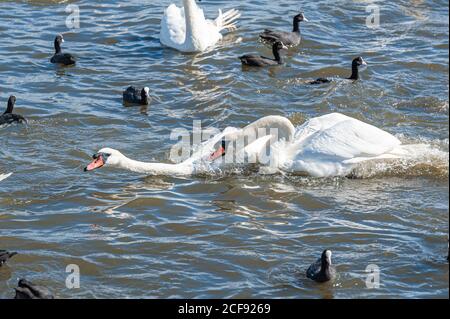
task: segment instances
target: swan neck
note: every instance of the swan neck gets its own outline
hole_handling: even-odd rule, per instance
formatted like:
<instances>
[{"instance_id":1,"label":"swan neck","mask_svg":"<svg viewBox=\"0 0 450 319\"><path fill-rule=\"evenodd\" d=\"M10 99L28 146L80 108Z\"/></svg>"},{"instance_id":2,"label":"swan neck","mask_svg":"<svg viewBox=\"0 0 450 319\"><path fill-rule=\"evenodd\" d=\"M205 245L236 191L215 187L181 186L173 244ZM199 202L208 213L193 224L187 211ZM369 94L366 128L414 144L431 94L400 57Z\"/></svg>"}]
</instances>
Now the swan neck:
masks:
<instances>
[{"instance_id":1,"label":"swan neck","mask_svg":"<svg viewBox=\"0 0 450 319\"><path fill-rule=\"evenodd\" d=\"M196 26L196 22L197 12L198 8L195 2L195 0L183 0L184 10L185 10L186 32L186 40L184 41L189 41L190 38L194 37L197 30Z\"/></svg>"},{"instance_id":2,"label":"swan neck","mask_svg":"<svg viewBox=\"0 0 450 319\"><path fill-rule=\"evenodd\" d=\"M122 169L138 173L142 173L152 175L188 175L192 173L192 168L182 163L178 164L154 163L148 163L135 160L123 156L123 157L117 166Z\"/></svg>"}]
</instances>

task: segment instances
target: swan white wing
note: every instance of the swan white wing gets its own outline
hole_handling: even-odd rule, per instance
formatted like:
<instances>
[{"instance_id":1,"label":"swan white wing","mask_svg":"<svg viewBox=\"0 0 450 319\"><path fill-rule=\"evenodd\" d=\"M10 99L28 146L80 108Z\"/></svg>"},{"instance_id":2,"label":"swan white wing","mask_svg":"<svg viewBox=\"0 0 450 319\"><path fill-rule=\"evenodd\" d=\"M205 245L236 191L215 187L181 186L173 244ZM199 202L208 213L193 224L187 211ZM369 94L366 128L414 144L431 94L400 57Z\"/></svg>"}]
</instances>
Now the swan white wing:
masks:
<instances>
[{"instance_id":1,"label":"swan white wing","mask_svg":"<svg viewBox=\"0 0 450 319\"><path fill-rule=\"evenodd\" d=\"M4 180L13 174L11 173L7 173L9 174L0 174L0 181Z\"/></svg>"},{"instance_id":2,"label":"swan white wing","mask_svg":"<svg viewBox=\"0 0 450 319\"><path fill-rule=\"evenodd\" d=\"M177 46L181 46L185 42L186 34L186 28L184 8L178 8L175 4L171 4L165 11L161 23L160 40L162 44L170 47Z\"/></svg>"},{"instance_id":3,"label":"swan white wing","mask_svg":"<svg viewBox=\"0 0 450 319\"><path fill-rule=\"evenodd\" d=\"M352 159L356 157L375 157L389 152L402 143L396 137L384 131L373 126L354 119L350 119L345 121L340 122L335 125L324 130L319 131L311 137L307 144L303 148L301 152L305 155L309 153L322 156L339 158L343 160Z\"/></svg>"},{"instance_id":4,"label":"swan white wing","mask_svg":"<svg viewBox=\"0 0 450 319\"><path fill-rule=\"evenodd\" d=\"M397 158L393 153L402 143L394 136L373 126L341 114L334 113L324 117L315 118L301 126L296 134L295 142L287 146L285 153L288 154L282 164L284 168L290 171L303 171L315 176L325 176L344 175L349 173L353 164L368 160L392 158Z\"/></svg>"}]
</instances>

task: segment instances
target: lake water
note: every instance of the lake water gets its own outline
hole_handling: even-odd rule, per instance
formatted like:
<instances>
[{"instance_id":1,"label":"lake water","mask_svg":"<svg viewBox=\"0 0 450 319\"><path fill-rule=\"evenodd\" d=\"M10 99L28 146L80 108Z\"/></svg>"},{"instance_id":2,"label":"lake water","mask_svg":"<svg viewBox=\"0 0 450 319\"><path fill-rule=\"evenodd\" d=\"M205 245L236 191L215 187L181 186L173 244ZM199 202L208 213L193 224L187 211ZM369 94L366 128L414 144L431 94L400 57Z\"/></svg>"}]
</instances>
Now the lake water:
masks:
<instances>
[{"instance_id":1,"label":"lake water","mask_svg":"<svg viewBox=\"0 0 450 319\"><path fill-rule=\"evenodd\" d=\"M202 54L182 54L159 45L159 26L163 11L174 0L152 1L0 1L0 104L5 107L10 94L17 95L16 112L28 118L28 125L0 126L0 173L15 172L0 184L0 247L21 253L0 269L0 298L12 298L19 277L47 286L59 298L443 298L449 298L447 247L449 203L448 171L449 117L448 0L356 1L302 1L302 9L295 0L267 1L201 1L207 17L216 18L218 9L238 8L243 14L236 32L226 35L218 48ZM355 171L356 178L315 178L285 174L261 175L253 171L179 178L167 176L152 177L106 168L89 173L82 172L94 152L106 145L143 161L168 162L170 150L176 141L169 139L173 128L192 129L193 120L201 120L204 127L242 126L266 115L284 115L298 126L309 118L338 111L388 131L405 142L431 144L433 151L412 162L363 165ZM300 48L287 51L286 66L255 71L243 70L237 57L248 52L270 55L270 50L258 43L258 33L265 28L291 29L292 17L301 9L310 22L300 24L304 40ZM335 283L319 285L305 278L304 271L326 248L331 249L339 275ZM348 76L351 59L361 54L369 64L356 84L336 80L330 85L308 86L305 81L322 76ZM148 86L157 97L147 109L122 106L121 93L128 85ZM49 63L56 33L64 33L64 51L75 53L79 61L76 67L62 68ZM66 265L77 264L81 272L81 288L66 289ZM67 29L65 8L69 3L80 6L80 29ZM380 27L375 29L366 27L366 6L375 3L380 5ZM380 289L366 289L366 267L371 264L380 267Z\"/></svg>"}]
</instances>

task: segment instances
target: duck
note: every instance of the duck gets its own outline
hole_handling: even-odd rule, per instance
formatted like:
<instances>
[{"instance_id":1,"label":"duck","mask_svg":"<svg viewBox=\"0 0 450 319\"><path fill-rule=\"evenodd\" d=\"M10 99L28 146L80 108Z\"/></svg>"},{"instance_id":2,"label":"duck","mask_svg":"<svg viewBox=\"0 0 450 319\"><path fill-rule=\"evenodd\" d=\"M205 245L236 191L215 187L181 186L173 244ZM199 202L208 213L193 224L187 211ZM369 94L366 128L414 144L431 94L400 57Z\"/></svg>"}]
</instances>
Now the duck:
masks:
<instances>
[{"instance_id":1,"label":"duck","mask_svg":"<svg viewBox=\"0 0 450 319\"><path fill-rule=\"evenodd\" d=\"M164 15L161 21L160 36L160 42L163 45L182 52L193 53L203 52L215 46L223 37L221 32L224 30L233 31L237 29L236 20L242 15L238 10L232 9L224 13L220 9L218 17L214 20L206 19L202 9L198 7L195 0L182 0L183 6L184 7L180 8L173 4L166 8Z\"/></svg>"},{"instance_id":2,"label":"duck","mask_svg":"<svg viewBox=\"0 0 450 319\"><path fill-rule=\"evenodd\" d=\"M301 41L300 22L308 22L308 19L305 17L303 12L301 12L295 16L294 15L293 22L293 32L279 31L274 31L269 29L265 29L259 36L262 41L266 43L272 44L277 41L284 43L288 47L294 47L299 45Z\"/></svg>"},{"instance_id":3,"label":"duck","mask_svg":"<svg viewBox=\"0 0 450 319\"><path fill-rule=\"evenodd\" d=\"M17 252L11 252L4 250L0 250L0 268L3 265L10 259L14 256L17 255Z\"/></svg>"},{"instance_id":4,"label":"duck","mask_svg":"<svg viewBox=\"0 0 450 319\"><path fill-rule=\"evenodd\" d=\"M92 156L93 161L84 168L85 173L107 166L147 175L185 176L208 173L223 172L227 165L255 165L265 174L287 173L307 175L319 178L341 176L350 176L354 168L361 163L371 161L380 161L398 159L407 159L410 154L415 154L417 144L404 144L393 135L374 126L340 113L331 113L310 119L296 128L289 119L278 115L270 115L259 119L242 128L229 127L201 144L191 155L191 144L183 145L183 154L190 154L188 158L176 158L176 163L152 163L139 161L129 158L117 150L107 147L101 149ZM189 148L186 153L184 147Z\"/></svg>"},{"instance_id":5,"label":"duck","mask_svg":"<svg viewBox=\"0 0 450 319\"><path fill-rule=\"evenodd\" d=\"M148 105L151 101L151 99L149 93L149 88L145 87L140 90L139 90L132 86L129 86L123 93L123 102L126 103L144 105Z\"/></svg>"},{"instance_id":6,"label":"duck","mask_svg":"<svg viewBox=\"0 0 450 319\"><path fill-rule=\"evenodd\" d=\"M285 62L280 54L280 50L288 48L281 42L277 41L272 44L272 50L274 57L274 59L262 56L254 55L244 55L239 58L242 64L247 66L260 67L272 66L276 65L280 65Z\"/></svg>"},{"instance_id":7,"label":"duck","mask_svg":"<svg viewBox=\"0 0 450 319\"><path fill-rule=\"evenodd\" d=\"M311 279L317 282L322 283L334 280L336 276L336 271L335 267L331 264L331 257L332 253L331 250L325 249L322 253L321 257L314 263L310 265L306 272L306 276Z\"/></svg>"},{"instance_id":8,"label":"duck","mask_svg":"<svg viewBox=\"0 0 450 319\"><path fill-rule=\"evenodd\" d=\"M367 62L361 57L357 57L352 60L352 72L350 76L351 77L346 78L347 80L351 80L355 81L359 79L359 67L362 66L367 66ZM316 84L330 83L332 80L327 78L319 78L315 80L308 83L315 85Z\"/></svg>"},{"instance_id":9,"label":"duck","mask_svg":"<svg viewBox=\"0 0 450 319\"><path fill-rule=\"evenodd\" d=\"M54 297L51 293L47 288L42 286L38 286L29 281L25 279L20 279L18 283L18 287L14 289L16 293L14 299L54 299Z\"/></svg>"},{"instance_id":10,"label":"duck","mask_svg":"<svg viewBox=\"0 0 450 319\"><path fill-rule=\"evenodd\" d=\"M50 60L51 63L54 63L64 65L74 65L76 62L75 58L72 54L66 53L62 53L61 46L62 43L64 43L64 39L62 35L60 34L58 35L57 35L54 41L55 54L54 54Z\"/></svg>"},{"instance_id":11,"label":"duck","mask_svg":"<svg viewBox=\"0 0 450 319\"><path fill-rule=\"evenodd\" d=\"M1 116L0 114L0 125L16 123L27 123L26 119L22 116L17 114L12 113L15 105L16 99L17 98L13 95L9 97L6 110L5 111Z\"/></svg>"}]
</instances>

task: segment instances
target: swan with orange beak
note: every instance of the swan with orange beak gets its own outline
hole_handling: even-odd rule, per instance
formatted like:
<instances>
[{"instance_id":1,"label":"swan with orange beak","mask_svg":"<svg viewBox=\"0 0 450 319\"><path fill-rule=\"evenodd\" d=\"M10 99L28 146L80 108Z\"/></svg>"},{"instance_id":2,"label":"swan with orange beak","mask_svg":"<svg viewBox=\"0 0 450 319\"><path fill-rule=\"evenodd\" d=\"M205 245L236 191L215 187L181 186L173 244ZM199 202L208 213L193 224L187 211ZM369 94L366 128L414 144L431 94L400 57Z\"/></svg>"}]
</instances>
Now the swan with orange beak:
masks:
<instances>
[{"instance_id":1,"label":"swan with orange beak","mask_svg":"<svg viewBox=\"0 0 450 319\"><path fill-rule=\"evenodd\" d=\"M90 171L103 167L106 163L108 159L108 158L111 154L106 153L102 152L98 152L100 153L97 153L92 156L94 160L88 165L84 168L84 171Z\"/></svg>"}]
</instances>

